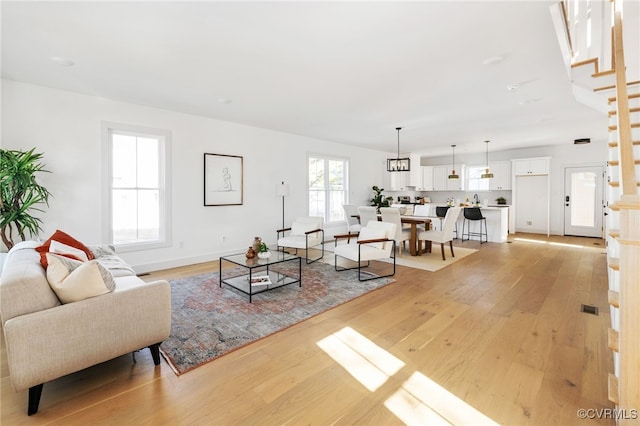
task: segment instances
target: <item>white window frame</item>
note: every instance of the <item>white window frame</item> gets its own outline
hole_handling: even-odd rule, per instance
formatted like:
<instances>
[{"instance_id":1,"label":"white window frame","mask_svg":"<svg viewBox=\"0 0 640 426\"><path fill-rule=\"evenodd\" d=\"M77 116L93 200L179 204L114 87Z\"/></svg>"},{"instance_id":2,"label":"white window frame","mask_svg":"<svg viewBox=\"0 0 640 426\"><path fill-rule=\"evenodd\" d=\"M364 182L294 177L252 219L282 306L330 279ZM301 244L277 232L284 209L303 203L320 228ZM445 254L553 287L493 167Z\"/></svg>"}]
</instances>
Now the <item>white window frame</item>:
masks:
<instances>
[{"instance_id":1,"label":"white window frame","mask_svg":"<svg viewBox=\"0 0 640 426\"><path fill-rule=\"evenodd\" d=\"M472 166L466 166L467 191L490 191L490 180L485 178L484 179L479 177L475 178L471 178L473 173L479 171L480 174L485 173L487 165L476 165ZM471 185L473 181L474 185Z\"/></svg>"},{"instance_id":2,"label":"white window frame","mask_svg":"<svg viewBox=\"0 0 640 426\"><path fill-rule=\"evenodd\" d=\"M171 132L167 130L156 129L126 124L107 122L101 122L103 161L103 200L106 217L103 223L103 241L114 244L118 252L127 252L140 251L171 246L171 213L170 166L169 155L171 147ZM113 241L113 212L112 187L113 179L112 172L113 168L112 147L112 134L154 138L160 140L159 159L159 207L160 211L159 224L159 239L155 241L150 241L120 244L115 245Z\"/></svg>"},{"instance_id":3,"label":"white window frame","mask_svg":"<svg viewBox=\"0 0 640 426\"><path fill-rule=\"evenodd\" d=\"M340 161L344 163L344 189L343 204L348 204L349 200L350 173L349 171L350 161L348 157L335 156L324 154L312 153L308 153L306 167L307 175L307 209L309 209L310 195L310 190L308 181L309 177L309 161L311 158L320 159L327 161ZM330 216L330 207L329 202L330 196L325 199L324 213L325 221L325 225L338 223L340 222L344 222L344 219L331 222L326 219ZM326 180L325 181L325 191L330 192ZM328 174L325 172L325 178L328 178ZM309 210L307 214L311 214Z\"/></svg>"}]
</instances>

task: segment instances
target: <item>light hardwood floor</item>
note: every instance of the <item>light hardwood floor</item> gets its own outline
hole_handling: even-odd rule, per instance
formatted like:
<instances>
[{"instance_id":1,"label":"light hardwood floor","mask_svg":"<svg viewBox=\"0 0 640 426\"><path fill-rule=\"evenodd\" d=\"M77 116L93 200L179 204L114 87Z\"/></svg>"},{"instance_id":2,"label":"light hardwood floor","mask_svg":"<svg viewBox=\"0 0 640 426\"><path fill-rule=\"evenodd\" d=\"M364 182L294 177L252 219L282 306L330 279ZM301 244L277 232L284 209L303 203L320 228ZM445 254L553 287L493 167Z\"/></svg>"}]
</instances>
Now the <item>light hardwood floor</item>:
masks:
<instances>
[{"instance_id":1,"label":"light hardwood floor","mask_svg":"<svg viewBox=\"0 0 640 426\"><path fill-rule=\"evenodd\" d=\"M568 425L585 423L577 417L577 410L613 407L607 400L607 373L612 372L612 355L606 344L610 310L607 303L607 273L603 241L596 239L516 234L505 244L455 241L454 246L480 248L479 252L435 273L399 266L394 283L229 354L179 377L164 362L156 369L147 350L137 353L135 365L130 354L46 384L37 415L26 416L27 392L14 393L9 381L3 341L1 351L1 425L281 425L321 425L338 424L397 425L419 418L418 424L442 424L443 418L454 424L481 424L481 420L508 425ZM214 262L152 273L144 280L167 279L218 269ZM343 348L325 352L317 342L334 342L346 328L357 337L350 340L351 353ZM579 312L581 303L599 307L599 316ZM614 424L613 420L594 420L596 424ZM360 366L358 380L349 371ZM545 243L517 240L513 237L534 239ZM390 355L400 368L391 369Z\"/></svg>"}]
</instances>

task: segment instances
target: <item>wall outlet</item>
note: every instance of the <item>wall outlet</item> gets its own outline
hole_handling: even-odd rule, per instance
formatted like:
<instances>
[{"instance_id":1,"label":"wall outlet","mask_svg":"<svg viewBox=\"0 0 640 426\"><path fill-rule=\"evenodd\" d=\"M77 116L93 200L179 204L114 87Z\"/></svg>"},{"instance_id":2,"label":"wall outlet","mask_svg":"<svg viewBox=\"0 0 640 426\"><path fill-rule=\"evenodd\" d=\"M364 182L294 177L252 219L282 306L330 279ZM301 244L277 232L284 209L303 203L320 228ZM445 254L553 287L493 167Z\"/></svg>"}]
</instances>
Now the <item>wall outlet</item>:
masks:
<instances>
[{"instance_id":1,"label":"wall outlet","mask_svg":"<svg viewBox=\"0 0 640 426\"><path fill-rule=\"evenodd\" d=\"M182 248L180 249L184 248L184 243L185 242L181 241L179 243L179 248Z\"/></svg>"},{"instance_id":2,"label":"wall outlet","mask_svg":"<svg viewBox=\"0 0 640 426\"><path fill-rule=\"evenodd\" d=\"M532 225L532 221L526 221L526 224L531 226Z\"/></svg>"},{"instance_id":3,"label":"wall outlet","mask_svg":"<svg viewBox=\"0 0 640 426\"><path fill-rule=\"evenodd\" d=\"M222 242L225 242L226 240L226 236L224 235L223 234L221 238Z\"/></svg>"}]
</instances>

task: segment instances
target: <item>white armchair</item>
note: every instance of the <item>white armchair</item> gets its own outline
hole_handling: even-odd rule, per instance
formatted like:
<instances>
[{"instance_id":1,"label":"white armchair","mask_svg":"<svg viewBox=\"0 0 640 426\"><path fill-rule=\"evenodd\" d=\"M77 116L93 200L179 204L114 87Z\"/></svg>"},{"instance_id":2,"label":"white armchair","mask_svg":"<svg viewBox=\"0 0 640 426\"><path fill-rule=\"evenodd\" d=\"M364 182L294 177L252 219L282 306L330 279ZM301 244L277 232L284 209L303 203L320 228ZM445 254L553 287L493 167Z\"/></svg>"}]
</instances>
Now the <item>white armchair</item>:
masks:
<instances>
[{"instance_id":1,"label":"white armchair","mask_svg":"<svg viewBox=\"0 0 640 426\"><path fill-rule=\"evenodd\" d=\"M348 204L344 204L343 207L347 224L347 229L348 233L358 233L362 227L357 217L355 217L358 213L358 208L356 205Z\"/></svg>"},{"instance_id":2,"label":"white armchair","mask_svg":"<svg viewBox=\"0 0 640 426\"><path fill-rule=\"evenodd\" d=\"M396 268L395 247L395 239L396 225L391 223L381 222L373 220L367 223L360 231L357 241L345 244L339 244L339 240L350 238L352 235L336 235L334 252L335 260L335 271L341 271L352 269L358 269L358 281L366 281L379 278L393 276ZM363 278L362 272L362 268L370 266L370 261L375 260L386 260L393 259L393 272L389 274L380 276L378 275ZM344 258L357 263L356 267L347 268L338 266L338 258ZM364 266L362 262L367 262Z\"/></svg>"},{"instance_id":3,"label":"white armchair","mask_svg":"<svg viewBox=\"0 0 640 426\"><path fill-rule=\"evenodd\" d=\"M298 249L305 249L305 260L308 265L324 257L324 242L323 217L310 216L308 217L297 217L290 227L277 230L277 243L278 249L283 248L294 248L297 254ZM309 259L309 253L310 249L321 245L321 253L320 257Z\"/></svg>"}]
</instances>

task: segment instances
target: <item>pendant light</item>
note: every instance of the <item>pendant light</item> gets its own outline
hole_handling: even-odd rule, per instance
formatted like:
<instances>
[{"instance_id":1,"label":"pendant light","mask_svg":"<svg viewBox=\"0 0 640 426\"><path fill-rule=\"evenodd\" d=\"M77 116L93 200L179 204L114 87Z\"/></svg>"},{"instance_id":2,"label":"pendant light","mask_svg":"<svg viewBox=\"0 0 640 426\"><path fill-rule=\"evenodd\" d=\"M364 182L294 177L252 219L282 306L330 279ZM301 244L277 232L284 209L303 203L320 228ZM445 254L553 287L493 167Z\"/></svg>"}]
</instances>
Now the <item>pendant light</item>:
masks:
<instances>
[{"instance_id":1,"label":"pendant light","mask_svg":"<svg viewBox=\"0 0 640 426\"><path fill-rule=\"evenodd\" d=\"M487 141L484 141L486 145L486 165L485 174L484 172L481 176L482 179L489 179L494 177L493 173L490 172L488 158L488 145L490 141L489 140L485 140Z\"/></svg>"},{"instance_id":2,"label":"pendant light","mask_svg":"<svg viewBox=\"0 0 640 426\"><path fill-rule=\"evenodd\" d=\"M410 158L400 158L400 152L399 135L401 127L396 128L398 134L397 145L397 158L387 158L387 172L406 172L410 171Z\"/></svg>"},{"instance_id":3,"label":"pendant light","mask_svg":"<svg viewBox=\"0 0 640 426\"><path fill-rule=\"evenodd\" d=\"M455 166L455 149L456 145L451 145L453 151L452 168L451 174L448 177L448 179L459 179L459 175L457 173L456 175Z\"/></svg>"}]
</instances>

